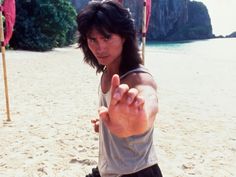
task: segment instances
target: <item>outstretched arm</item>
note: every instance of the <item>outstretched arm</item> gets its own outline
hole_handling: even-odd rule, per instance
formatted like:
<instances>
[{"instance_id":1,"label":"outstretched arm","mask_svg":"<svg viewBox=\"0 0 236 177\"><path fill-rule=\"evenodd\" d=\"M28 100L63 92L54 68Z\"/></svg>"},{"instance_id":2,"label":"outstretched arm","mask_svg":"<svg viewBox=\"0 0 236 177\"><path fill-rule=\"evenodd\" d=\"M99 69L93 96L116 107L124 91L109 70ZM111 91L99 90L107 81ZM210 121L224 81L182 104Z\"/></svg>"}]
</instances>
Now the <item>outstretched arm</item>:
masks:
<instances>
[{"instance_id":1,"label":"outstretched arm","mask_svg":"<svg viewBox=\"0 0 236 177\"><path fill-rule=\"evenodd\" d=\"M156 115L158 111L156 91L152 84L144 84L140 83L134 84L136 86L131 88L126 84L121 84L120 79L118 75L113 75L111 83L111 97L110 104L108 108L102 106L99 110L100 119L104 122L108 129L115 135L119 137L127 137L144 133L152 127Z\"/></svg>"}]
</instances>

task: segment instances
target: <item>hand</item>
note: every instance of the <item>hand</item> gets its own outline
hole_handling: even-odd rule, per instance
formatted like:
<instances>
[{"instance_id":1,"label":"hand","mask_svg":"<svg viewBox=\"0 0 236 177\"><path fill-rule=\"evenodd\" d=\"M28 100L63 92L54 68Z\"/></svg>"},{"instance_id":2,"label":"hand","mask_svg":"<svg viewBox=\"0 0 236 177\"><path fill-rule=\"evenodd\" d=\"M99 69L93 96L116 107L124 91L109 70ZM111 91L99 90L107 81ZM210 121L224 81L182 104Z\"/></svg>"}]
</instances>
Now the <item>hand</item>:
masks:
<instances>
[{"instance_id":1,"label":"hand","mask_svg":"<svg viewBox=\"0 0 236 177\"><path fill-rule=\"evenodd\" d=\"M111 83L111 97L110 104L108 108L102 106L99 110L99 114L101 119L112 133L119 137L126 137L138 134L144 133L147 129L148 118L144 108L144 102L145 104L144 98L140 95L139 90L135 88L131 88L126 84L120 84L120 79L118 75L113 75Z\"/></svg>"},{"instance_id":2,"label":"hand","mask_svg":"<svg viewBox=\"0 0 236 177\"><path fill-rule=\"evenodd\" d=\"M93 125L94 130L97 134L99 131L99 119L92 119L91 122Z\"/></svg>"}]
</instances>

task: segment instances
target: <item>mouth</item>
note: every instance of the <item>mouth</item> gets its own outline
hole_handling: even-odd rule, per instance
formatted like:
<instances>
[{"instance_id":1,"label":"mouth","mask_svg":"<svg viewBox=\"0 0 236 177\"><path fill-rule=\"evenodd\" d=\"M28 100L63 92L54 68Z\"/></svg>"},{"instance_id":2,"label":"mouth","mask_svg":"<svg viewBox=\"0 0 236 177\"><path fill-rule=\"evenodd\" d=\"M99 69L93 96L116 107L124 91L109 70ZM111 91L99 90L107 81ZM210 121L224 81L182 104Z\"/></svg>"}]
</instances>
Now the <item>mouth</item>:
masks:
<instances>
[{"instance_id":1,"label":"mouth","mask_svg":"<svg viewBox=\"0 0 236 177\"><path fill-rule=\"evenodd\" d=\"M98 59L102 59L103 60L109 57L107 56L97 56Z\"/></svg>"}]
</instances>

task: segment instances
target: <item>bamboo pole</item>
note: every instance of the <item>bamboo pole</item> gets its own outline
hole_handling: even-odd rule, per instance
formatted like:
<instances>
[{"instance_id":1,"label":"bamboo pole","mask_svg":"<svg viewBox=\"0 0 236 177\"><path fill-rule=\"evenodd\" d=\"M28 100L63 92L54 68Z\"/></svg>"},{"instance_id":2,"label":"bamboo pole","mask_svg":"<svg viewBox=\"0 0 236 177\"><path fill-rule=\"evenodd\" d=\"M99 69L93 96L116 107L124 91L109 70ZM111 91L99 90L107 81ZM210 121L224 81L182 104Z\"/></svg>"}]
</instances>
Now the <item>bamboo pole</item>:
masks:
<instances>
[{"instance_id":1,"label":"bamboo pole","mask_svg":"<svg viewBox=\"0 0 236 177\"><path fill-rule=\"evenodd\" d=\"M147 9L146 0L143 0L143 16L142 31L142 60L144 65L145 63L145 52L146 38L146 30L147 32L146 27L146 22L147 24L146 19L146 15Z\"/></svg>"},{"instance_id":2,"label":"bamboo pole","mask_svg":"<svg viewBox=\"0 0 236 177\"><path fill-rule=\"evenodd\" d=\"M9 99L8 92L7 75L6 64L5 53L4 36L3 24L2 15L2 11L0 11L0 31L1 47L2 58L3 68L3 76L4 80L5 92L6 108L7 117L7 121L11 121L10 114Z\"/></svg>"}]
</instances>

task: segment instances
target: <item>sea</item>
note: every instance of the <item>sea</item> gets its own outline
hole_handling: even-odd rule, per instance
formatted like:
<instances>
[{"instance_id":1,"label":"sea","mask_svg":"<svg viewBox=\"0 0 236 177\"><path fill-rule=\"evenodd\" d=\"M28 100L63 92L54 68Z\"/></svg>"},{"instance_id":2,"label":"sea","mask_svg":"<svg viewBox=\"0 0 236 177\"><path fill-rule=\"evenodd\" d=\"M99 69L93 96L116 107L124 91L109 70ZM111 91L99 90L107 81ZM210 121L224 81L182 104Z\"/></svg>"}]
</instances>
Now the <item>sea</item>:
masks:
<instances>
[{"instance_id":1,"label":"sea","mask_svg":"<svg viewBox=\"0 0 236 177\"><path fill-rule=\"evenodd\" d=\"M236 38L214 38L216 39L198 40L194 40L175 42L159 42L157 41L147 42L146 51L148 53L154 53L158 56L162 56L162 54L172 54L176 57L182 57L184 56L188 58L195 58L202 59L206 58L211 59L214 61L220 61L224 62L231 61L236 61Z\"/></svg>"},{"instance_id":2,"label":"sea","mask_svg":"<svg viewBox=\"0 0 236 177\"><path fill-rule=\"evenodd\" d=\"M158 153L160 161L160 166L165 176L199 176L218 177L223 176L232 177L236 176L234 171L236 159L236 108L236 38L223 38L221 39L216 39L189 41L162 43L164 42L148 42L145 52L145 65L151 72L156 80L159 104L159 111L156 122L157 142L159 142L159 149ZM187 168L183 168L183 164L192 164ZM170 162L175 165L170 167Z\"/></svg>"},{"instance_id":3,"label":"sea","mask_svg":"<svg viewBox=\"0 0 236 177\"><path fill-rule=\"evenodd\" d=\"M176 105L184 104L181 108L186 108L190 105L195 106L192 110L196 110L195 114L200 114L204 112L206 114L213 114L207 116L221 118L225 117L236 120L236 111L235 107L236 103L236 38L218 38L214 39L173 42L147 42L145 50L145 56L144 63L154 76L157 82L160 95L164 104L169 105L173 103ZM219 111L209 111L207 109L212 107ZM175 100L175 95L179 95L178 100Z\"/></svg>"}]
</instances>

